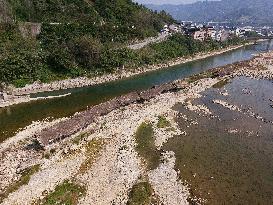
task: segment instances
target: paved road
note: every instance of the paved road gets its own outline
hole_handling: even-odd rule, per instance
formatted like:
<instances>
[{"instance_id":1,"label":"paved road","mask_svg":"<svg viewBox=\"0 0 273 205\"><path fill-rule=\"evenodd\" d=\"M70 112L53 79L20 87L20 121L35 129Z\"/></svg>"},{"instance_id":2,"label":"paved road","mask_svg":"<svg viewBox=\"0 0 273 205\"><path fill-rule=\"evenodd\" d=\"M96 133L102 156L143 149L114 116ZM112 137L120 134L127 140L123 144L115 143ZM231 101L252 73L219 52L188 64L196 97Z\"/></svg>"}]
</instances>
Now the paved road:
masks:
<instances>
[{"instance_id":1,"label":"paved road","mask_svg":"<svg viewBox=\"0 0 273 205\"><path fill-rule=\"evenodd\" d=\"M157 43L165 40L171 35L169 34L160 34L156 37L151 37L144 40L138 43L134 44L128 46L128 48L135 50L141 49L142 48L148 45L149 44L153 43Z\"/></svg>"}]
</instances>

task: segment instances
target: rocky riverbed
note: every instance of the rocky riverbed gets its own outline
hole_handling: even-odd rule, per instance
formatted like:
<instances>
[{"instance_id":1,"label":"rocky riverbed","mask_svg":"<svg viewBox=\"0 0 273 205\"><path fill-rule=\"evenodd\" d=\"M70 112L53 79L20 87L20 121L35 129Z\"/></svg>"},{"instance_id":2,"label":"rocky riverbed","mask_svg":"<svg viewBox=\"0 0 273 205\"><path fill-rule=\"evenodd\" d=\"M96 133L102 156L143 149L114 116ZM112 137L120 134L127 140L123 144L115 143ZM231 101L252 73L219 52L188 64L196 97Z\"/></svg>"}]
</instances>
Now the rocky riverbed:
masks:
<instances>
[{"instance_id":1,"label":"rocky riverbed","mask_svg":"<svg viewBox=\"0 0 273 205\"><path fill-rule=\"evenodd\" d=\"M256 56L253 60L219 68L191 77L185 81L178 81L151 89L141 93L134 93L115 99L110 103L105 103L76 114L68 119L60 119L53 121L34 122L11 138L0 144L0 200L2 204L16 204L20 205L39 204L65 204L64 200L72 199L70 204L162 204L170 205L203 204L210 202L210 194L203 194L211 191L205 189L200 192L196 182L202 184L214 178L202 178L198 182L192 180L199 178L195 170L191 170L191 179L188 174L186 164L184 168L181 156L190 156L180 152L171 144L176 144L192 136L192 130L199 131L198 125L203 126L204 121L216 123L213 130L220 126L222 116L213 109L212 104L225 110L226 115L231 112L238 113L245 115L250 119L257 119L261 126L266 122L266 129L272 129L271 119L258 109L247 109L221 98L228 97L232 90L225 90L224 86L235 78L244 76L248 79L263 79L272 80L272 62L273 52ZM219 89L219 95L206 103L202 103L202 98L207 97L209 89ZM249 131L232 126L222 130L224 136L235 133ZM241 90L247 95L251 95L252 91L247 86ZM60 190L68 190L72 186L74 191L64 192ZM183 105L183 109L174 109L178 105ZM270 104L273 97L264 102ZM192 116L188 112L196 113ZM237 125L235 120L232 125ZM182 123L176 119L182 119ZM206 131L210 128L206 127Z\"/></svg>"}]
</instances>

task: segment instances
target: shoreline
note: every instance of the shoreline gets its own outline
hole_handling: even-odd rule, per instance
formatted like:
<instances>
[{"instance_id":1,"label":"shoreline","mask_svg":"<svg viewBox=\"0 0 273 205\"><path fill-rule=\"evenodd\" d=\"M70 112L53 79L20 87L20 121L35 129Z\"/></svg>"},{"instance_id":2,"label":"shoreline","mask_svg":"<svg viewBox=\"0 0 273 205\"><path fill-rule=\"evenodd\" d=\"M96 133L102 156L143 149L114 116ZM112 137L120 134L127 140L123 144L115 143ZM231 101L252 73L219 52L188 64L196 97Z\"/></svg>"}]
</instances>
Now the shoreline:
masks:
<instances>
[{"instance_id":1,"label":"shoreline","mask_svg":"<svg viewBox=\"0 0 273 205\"><path fill-rule=\"evenodd\" d=\"M32 98L31 99L29 95L21 96L12 100L13 101L6 101L0 102L0 109L3 108L18 104L25 103L33 101L43 100L50 99L65 97L71 95L71 93L68 93L66 94L54 96L42 97Z\"/></svg>"},{"instance_id":2,"label":"shoreline","mask_svg":"<svg viewBox=\"0 0 273 205\"><path fill-rule=\"evenodd\" d=\"M195 187L179 178L182 169L177 168L179 156L178 152L161 149L170 139L179 135L187 137L188 131L179 126L175 119L181 117L191 130L200 122L186 114L182 115L172 108L178 104L184 104L185 108L209 119L217 117L211 108L202 104L193 104L194 100L206 95L202 93L225 79L232 79L237 76L246 76L252 74L258 78L262 76L267 79L269 73L273 77L273 50L269 53L262 54L251 60L212 69L209 73L202 73L200 77L189 83L185 84L181 80L149 89L139 94L140 99L136 96L138 103L134 103L134 92L115 100L122 106L110 102L92 107L97 109L92 111L91 109L76 114L70 118L61 118L50 122L46 121L34 122L11 138L0 145L0 152L3 156L0 160L0 180L3 182L0 187L0 191L6 194L3 200L3 204L31 204L46 197L55 190L58 185L62 185L66 180L70 180L81 185L86 188L86 194L80 198L81 204L109 204L114 201L118 204L127 204L131 188L142 179L146 179L150 182L153 189L160 202L167 204L180 205L188 204L186 200L203 201L208 198L190 193ZM142 155L137 146L136 133L143 123L149 123L154 131L154 138L152 142L157 150L160 150L161 159L151 159L159 163L155 167L149 170L143 162L150 160L149 155ZM29 175L30 181L9 193L5 191L20 179L22 171L35 166L40 166L39 170ZM35 147L37 139L47 130L54 132L59 140L44 146L38 144L44 148ZM229 110L239 112L235 104L229 104L224 101L220 101L217 96L214 102ZM254 113L246 112L247 116L266 122ZM164 127L158 126L161 116L168 122ZM77 126L73 128L71 121L74 117L74 122L80 122L83 126ZM96 120L90 120L92 116L97 113ZM95 151L90 148L89 144L96 147ZM196 173L192 172L193 176L195 179ZM209 74L218 74L213 77ZM84 118L85 114L88 118Z\"/></svg>"},{"instance_id":3,"label":"shoreline","mask_svg":"<svg viewBox=\"0 0 273 205\"><path fill-rule=\"evenodd\" d=\"M37 134L45 129L49 129L60 123L66 122L66 119L59 119L51 123L45 122L38 122L31 125L17 134L14 138L9 140L1 151L8 153L1 161L1 169L4 174L0 177L3 182L0 189L4 191L20 177L20 172L15 170L23 170L30 166L40 164L40 169L30 177L30 181L13 192L8 194L3 200L3 204L30 204L45 197L44 193L49 193L55 190L55 188L66 180L75 180L83 185L86 189L86 195L81 198L82 204L110 204L113 200L118 202L118 204L126 204L131 187L136 184L141 176L147 176L160 200L166 202L166 204L182 205L187 204L186 201L189 196L188 188L178 178L178 174L174 168L175 162L175 157L173 153L164 152L162 160L158 167L152 170L146 170L141 158L136 150L135 133L139 126L144 122L148 120L153 124L154 129L163 131L163 133L158 132L157 136L158 146L166 141L164 133L169 133L169 138L180 132L176 124L172 119L170 122L174 130L169 131L157 128L158 116L167 114L175 117L175 112L170 108L178 101L183 101L190 97L198 97L198 94L218 81L215 79L204 79L197 85L190 85L188 95L182 91L175 93L165 93L150 100L142 104L131 104L121 109L116 109L106 115L97 117L96 122L91 123L84 129L67 138L48 146L43 150L38 151L25 149L25 147L34 142L31 140L36 139ZM99 150L99 154L93 156L91 165L85 170L81 171L81 167L86 163L90 154L86 149L86 144L99 141L104 141L103 148ZM80 136L85 137L75 144L75 140ZM48 158L45 157L45 153L51 153Z\"/></svg>"},{"instance_id":4,"label":"shoreline","mask_svg":"<svg viewBox=\"0 0 273 205\"><path fill-rule=\"evenodd\" d=\"M8 98L0 103L0 108L8 107L9 106L32 101L37 100L42 100L52 98L63 97L63 95L57 96L52 96L40 98L30 98L30 94L34 94L38 93L55 91L62 90L85 87L101 84L113 81L127 78L131 77L145 73L155 71L161 69L167 69L170 67L190 62L207 58L213 56L215 56L231 51L250 45L254 45L254 41L250 43L234 46L206 53L200 53L188 58L180 57L176 59L171 60L165 63L154 65L140 67L133 70L131 69L118 71L112 74L108 74L91 78L84 77L80 77L71 79L67 79L59 81L54 81L50 83L40 83L36 82L21 88L7 87Z\"/></svg>"},{"instance_id":5,"label":"shoreline","mask_svg":"<svg viewBox=\"0 0 273 205\"><path fill-rule=\"evenodd\" d=\"M98 116L104 116L113 111L132 104L141 102L150 101L165 93L175 93L185 89L195 82L204 79L210 79L218 83L226 78L233 78L236 76L248 76L252 75L253 78L261 76L269 79L273 77L272 72L273 71L271 66L273 62L271 57L273 52L268 52L249 60L223 66L209 70L187 79L182 79L156 86L153 87L144 91L136 92L132 92L112 99L108 101L94 106L86 110L73 115L70 119L48 129L45 129L36 136L42 146L46 146L73 135L81 130L85 129L88 124L95 122ZM255 73L251 72L251 68L254 69Z\"/></svg>"}]
</instances>

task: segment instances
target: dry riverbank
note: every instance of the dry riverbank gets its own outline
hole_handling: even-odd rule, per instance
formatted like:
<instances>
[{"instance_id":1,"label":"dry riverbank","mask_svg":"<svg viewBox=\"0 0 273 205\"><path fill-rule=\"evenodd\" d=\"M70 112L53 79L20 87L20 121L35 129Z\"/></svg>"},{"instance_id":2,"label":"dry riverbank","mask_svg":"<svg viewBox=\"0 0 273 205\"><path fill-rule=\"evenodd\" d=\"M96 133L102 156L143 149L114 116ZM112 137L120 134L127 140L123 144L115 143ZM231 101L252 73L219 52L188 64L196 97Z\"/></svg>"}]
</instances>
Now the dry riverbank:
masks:
<instances>
[{"instance_id":1,"label":"dry riverbank","mask_svg":"<svg viewBox=\"0 0 273 205\"><path fill-rule=\"evenodd\" d=\"M0 198L4 204L16 204L20 205L37 204L46 204L47 199L50 195L54 201L57 194L58 186L67 186L68 182L81 187L84 192L74 199L74 204L125 204L132 200L133 194L137 194L148 197L144 200L156 200L155 204L178 205L190 204L190 201L199 204L203 204L204 200L190 194L191 186L179 177L179 171L176 166L176 153L162 150L163 145L176 136L187 136L187 132L180 129L174 118L181 117L192 126L199 123L173 110L174 105L183 104L190 110L208 118L217 119L208 107L203 105L197 106L190 103L195 99L202 97L202 92L214 86L218 87L223 84L223 80L252 73L251 77L273 79L273 52L265 54L260 54L250 61L242 62L211 70L187 79L188 83L178 88L179 81L160 87L156 87L144 92L117 99L119 104L108 103L96 107L93 111L99 114L90 120L85 113L91 112L92 108L82 113L78 113L69 119L61 119L50 123L46 122L34 123L16 135L0 145ZM54 137L52 143L44 143L41 133L48 132L52 131L49 137ZM145 184L148 192L142 193L140 189L132 193L135 186L139 186ZM62 200L68 196L59 195L58 200ZM79 127L75 127L71 120L78 123ZM227 106L232 110L237 111L233 106ZM220 101L213 101L224 106ZM250 115L255 118L260 118L255 115Z\"/></svg>"},{"instance_id":2,"label":"dry riverbank","mask_svg":"<svg viewBox=\"0 0 273 205\"><path fill-rule=\"evenodd\" d=\"M78 78L52 82L53 83L39 83L37 82L33 84L25 86L24 88L18 88L10 87L6 90L8 90L8 95L5 99L5 101L0 101L0 107L6 107L14 104L18 104L24 102L28 102L32 100L29 96L30 94L35 93L58 90L88 86L99 84L112 81L129 77L143 73L181 64L192 61L197 60L203 59L212 56L217 55L233 50L237 49L245 45L241 45L239 46L234 46L217 51L206 53L202 53L190 58L181 58L175 59L167 63L156 65L147 66L132 70L123 69L113 74L109 74L97 77L92 78L82 77Z\"/></svg>"},{"instance_id":3,"label":"dry riverbank","mask_svg":"<svg viewBox=\"0 0 273 205\"><path fill-rule=\"evenodd\" d=\"M1 191L5 192L10 185L20 178L22 172L25 168L36 164L40 164L40 170L31 177L29 182L13 192L3 201L3 204L30 204L45 197L44 193L53 192L57 185L68 179L87 187L86 193L84 197L80 199L80 204L109 204L113 201L118 204L126 204L130 190L135 183L137 183L141 176L147 176L154 189L155 194L158 195L159 199L166 204L188 204L187 199L189 195L187 189L178 178L178 176L174 168L175 157L166 153L164 159L164 163L154 170L146 170L141 159L135 150L136 142L134 138L135 133L139 126L144 122L148 122L152 123L155 130L158 130L157 141L165 142L164 133L169 133L169 137L179 132L176 125L172 122L168 127L173 129L161 128L157 128L158 116L163 115L176 116L171 107L178 102L182 102L186 99L198 96L198 93L216 83L217 79L205 79L188 87L186 92L182 91L175 93L165 93L143 104L131 104L125 107L117 109L106 115L99 117L85 129L73 135L72 137L49 146L45 147L45 150L26 149L26 147L31 147L32 141L35 137L33 131L24 130L24 137L19 132L20 140L16 144L5 143L2 145L1 170ZM94 160L91 167L84 171L80 169L89 157L88 151L86 145L94 140L103 140L104 144L103 149L100 153ZM42 121L39 126L38 134L42 127L46 127L50 128L53 124L44 124ZM45 158L45 153L50 153L50 156ZM175 198L170 196L171 192ZM43 179L47 179L46 183Z\"/></svg>"}]
</instances>

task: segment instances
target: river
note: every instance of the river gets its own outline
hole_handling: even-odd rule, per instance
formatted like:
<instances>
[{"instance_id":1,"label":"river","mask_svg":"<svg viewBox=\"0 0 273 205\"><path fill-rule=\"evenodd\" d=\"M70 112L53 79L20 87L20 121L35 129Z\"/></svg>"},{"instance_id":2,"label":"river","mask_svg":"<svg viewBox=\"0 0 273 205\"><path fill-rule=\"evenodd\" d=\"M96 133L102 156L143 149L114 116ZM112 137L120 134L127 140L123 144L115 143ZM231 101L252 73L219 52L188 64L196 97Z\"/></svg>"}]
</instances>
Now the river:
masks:
<instances>
[{"instance_id":1,"label":"river","mask_svg":"<svg viewBox=\"0 0 273 205\"><path fill-rule=\"evenodd\" d=\"M206 200L206 204L212 205L227 204L231 204L272 205L273 199L273 140L272 136L273 122L272 102L273 92L272 80L256 80L245 77L236 77L220 88L211 88L201 93L201 97L191 103L196 106L201 105L209 109L214 117L197 113L188 109L182 104L178 104L173 108L179 112L176 119L180 129L188 134L176 136L163 145L163 150L174 151L176 158L176 168L180 170L180 177L190 185L192 195ZM214 101L224 102L238 109L230 109Z\"/></svg>"},{"instance_id":2,"label":"river","mask_svg":"<svg viewBox=\"0 0 273 205\"><path fill-rule=\"evenodd\" d=\"M89 106L92 106L108 100L115 97L134 91L140 91L151 87L157 85L188 77L192 75L205 71L211 68L222 66L236 62L250 59L255 54L268 51L273 49L273 41L266 41L264 42L260 42L256 45L247 46L215 56L209 57L205 59L194 61L171 67L167 69L163 69L116 81L88 87L71 89L41 93L32 95L33 98L66 94L71 92L71 95L65 97L52 99L33 101L0 109L0 125L1 129L0 134L0 143L12 136L19 130L29 125L34 121L43 120L49 118L51 119L70 116L77 112L84 110Z\"/></svg>"}]
</instances>

